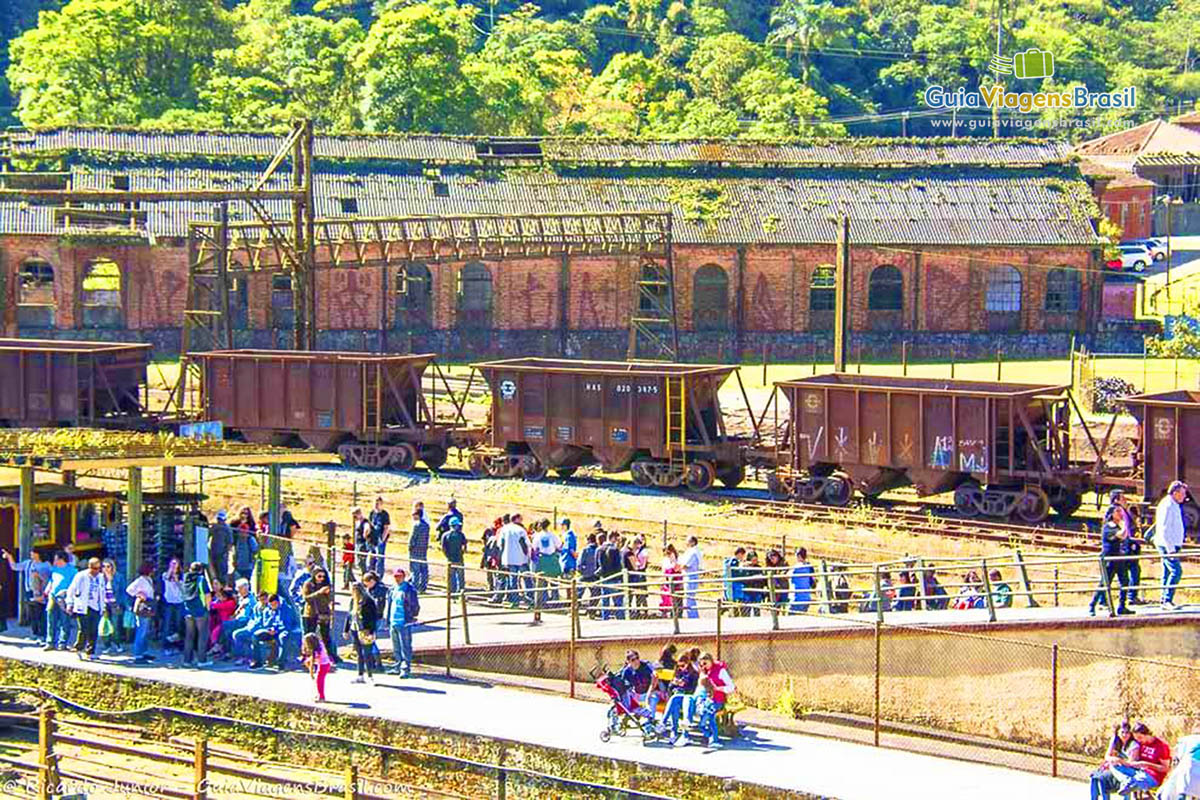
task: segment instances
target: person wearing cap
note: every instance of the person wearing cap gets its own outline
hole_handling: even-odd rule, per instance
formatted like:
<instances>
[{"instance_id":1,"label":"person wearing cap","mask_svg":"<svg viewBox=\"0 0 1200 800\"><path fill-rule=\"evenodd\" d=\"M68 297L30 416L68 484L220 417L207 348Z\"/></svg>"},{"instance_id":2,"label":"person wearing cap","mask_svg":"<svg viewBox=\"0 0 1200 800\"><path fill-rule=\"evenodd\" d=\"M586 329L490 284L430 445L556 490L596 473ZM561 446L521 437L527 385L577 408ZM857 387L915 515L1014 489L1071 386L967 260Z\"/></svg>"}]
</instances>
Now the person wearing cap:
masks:
<instances>
[{"instance_id":1,"label":"person wearing cap","mask_svg":"<svg viewBox=\"0 0 1200 800\"><path fill-rule=\"evenodd\" d=\"M1159 502L1156 510L1154 542L1162 558L1163 579L1162 607L1168 611L1177 608L1173 601L1176 587L1182 576L1182 567L1178 554L1182 548L1185 532L1182 508L1188 493L1188 486L1181 481L1173 481L1166 494Z\"/></svg>"},{"instance_id":2,"label":"person wearing cap","mask_svg":"<svg viewBox=\"0 0 1200 800\"><path fill-rule=\"evenodd\" d=\"M467 544L467 540L462 528L463 522L461 517L450 517L447 521L447 530L440 535L440 543L442 551L447 561L450 591L454 593L463 591L465 583L464 578L464 557Z\"/></svg>"},{"instance_id":3,"label":"person wearing cap","mask_svg":"<svg viewBox=\"0 0 1200 800\"><path fill-rule=\"evenodd\" d=\"M448 510L439 521L435 529L439 535L445 534L450 530L453 520L457 520L461 529L464 519L462 512L458 510L456 499L452 498L448 501Z\"/></svg>"},{"instance_id":4,"label":"person wearing cap","mask_svg":"<svg viewBox=\"0 0 1200 800\"><path fill-rule=\"evenodd\" d=\"M409 541L409 568L412 578L412 582L418 593L424 592L428 586L429 577L428 556L428 549L430 538L430 525L423 512L423 507L414 507L412 514L412 525ZM382 556L378 561L382 567Z\"/></svg>"},{"instance_id":5,"label":"person wearing cap","mask_svg":"<svg viewBox=\"0 0 1200 800\"><path fill-rule=\"evenodd\" d=\"M398 567L393 574L395 584L391 591L389 625L395 664L387 673L407 678L411 675L412 657L412 627L416 623L419 613L419 598L416 589L408 580L404 569ZM461 535L461 521L457 527Z\"/></svg>"},{"instance_id":6,"label":"person wearing cap","mask_svg":"<svg viewBox=\"0 0 1200 800\"><path fill-rule=\"evenodd\" d=\"M1118 578L1119 590L1116 596L1118 603L1114 613L1122 615L1134 613L1127 608L1128 588L1129 580L1126 560L1120 557L1127 532L1126 519L1128 513L1121 505L1115 505L1109 511L1102 526L1100 587L1094 595L1089 605L1088 616L1094 616L1097 604L1106 603L1113 577Z\"/></svg>"},{"instance_id":7,"label":"person wearing cap","mask_svg":"<svg viewBox=\"0 0 1200 800\"><path fill-rule=\"evenodd\" d=\"M217 581L223 585L229 584L230 562L229 555L233 540L233 534L227 522L227 511L223 509L217 512L214 523L209 529L209 562L213 569Z\"/></svg>"}]
</instances>

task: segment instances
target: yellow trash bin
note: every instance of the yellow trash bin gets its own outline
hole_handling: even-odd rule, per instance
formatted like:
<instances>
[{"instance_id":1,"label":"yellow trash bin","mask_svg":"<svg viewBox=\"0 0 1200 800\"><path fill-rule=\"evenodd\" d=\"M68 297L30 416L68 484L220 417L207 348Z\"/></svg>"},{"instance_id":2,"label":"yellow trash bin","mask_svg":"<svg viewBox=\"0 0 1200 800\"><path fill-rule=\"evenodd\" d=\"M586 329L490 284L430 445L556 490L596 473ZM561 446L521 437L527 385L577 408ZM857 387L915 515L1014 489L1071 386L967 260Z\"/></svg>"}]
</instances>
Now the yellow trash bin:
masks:
<instances>
[{"instance_id":1,"label":"yellow trash bin","mask_svg":"<svg viewBox=\"0 0 1200 800\"><path fill-rule=\"evenodd\" d=\"M278 550L272 549L261 549L258 554L259 561L257 571L257 585L258 591L265 591L274 595L278 590L278 586L280 562L280 554Z\"/></svg>"}]
</instances>

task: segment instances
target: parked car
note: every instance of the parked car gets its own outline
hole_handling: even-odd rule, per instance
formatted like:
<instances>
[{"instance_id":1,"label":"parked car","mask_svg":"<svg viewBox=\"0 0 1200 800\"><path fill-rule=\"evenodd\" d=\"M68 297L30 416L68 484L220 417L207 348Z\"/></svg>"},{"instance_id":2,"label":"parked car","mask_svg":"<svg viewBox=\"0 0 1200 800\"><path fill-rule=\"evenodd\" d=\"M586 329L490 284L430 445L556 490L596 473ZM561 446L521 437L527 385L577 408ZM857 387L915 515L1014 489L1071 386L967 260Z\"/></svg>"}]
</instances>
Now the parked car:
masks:
<instances>
[{"instance_id":1,"label":"parked car","mask_svg":"<svg viewBox=\"0 0 1200 800\"><path fill-rule=\"evenodd\" d=\"M1142 272L1154 261L1154 257L1150 249L1145 244L1120 244L1118 248L1123 270L1132 270L1138 272Z\"/></svg>"},{"instance_id":2,"label":"parked car","mask_svg":"<svg viewBox=\"0 0 1200 800\"><path fill-rule=\"evenodd\" d=\"M1166 237L1151 237L1149 238L1131 240L1121 243L1121 246L1130 245L1136 245L1145 246L1150 253L1154 262L1164 260L1167 255L1167 241Z\"/></svg>"}]
</instances>

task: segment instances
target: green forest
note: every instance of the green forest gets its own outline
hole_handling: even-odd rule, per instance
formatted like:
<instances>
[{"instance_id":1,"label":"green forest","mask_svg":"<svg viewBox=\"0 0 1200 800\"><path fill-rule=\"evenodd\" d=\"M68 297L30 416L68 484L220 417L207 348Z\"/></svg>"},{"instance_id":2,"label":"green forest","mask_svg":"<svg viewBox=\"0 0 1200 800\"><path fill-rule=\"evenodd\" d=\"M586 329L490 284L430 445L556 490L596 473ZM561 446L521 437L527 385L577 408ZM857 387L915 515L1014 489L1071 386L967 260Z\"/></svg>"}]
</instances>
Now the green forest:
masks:
<instances>
[{"instance_id":1,"label":"green forest","mask_svg":"<svg viewBox=\"0 0 1200 800\"><path fill-rule=\"evenodd\" d=\"M547 135L636 138L719 138L782 139L853 135L948 135L947 112L932 113L923 103L924 88L933 82L952 90L998 80L987 67L1000 39L1007 54L1037 48L1054 54L1054 75L1039 82L1047 90L1138 88L1137 109L1092 111L1087 135L1193 109L1200 94L1200 0L1025 0L1019 4L974 0L545 0L539 5L477 0L476 4L443 0L6 0L0 10L0 117L6 125L87 124L179 128L278 129L298 117L311 117L323 131L419 131L506 136ZM1062 127L1080 112L1055 109L1019 116L1040 128L1011 135L1081 135L1078 128ZM987 109L967 109L957 115L957 134L989 134Z\"/></svg>"}]
</instances>

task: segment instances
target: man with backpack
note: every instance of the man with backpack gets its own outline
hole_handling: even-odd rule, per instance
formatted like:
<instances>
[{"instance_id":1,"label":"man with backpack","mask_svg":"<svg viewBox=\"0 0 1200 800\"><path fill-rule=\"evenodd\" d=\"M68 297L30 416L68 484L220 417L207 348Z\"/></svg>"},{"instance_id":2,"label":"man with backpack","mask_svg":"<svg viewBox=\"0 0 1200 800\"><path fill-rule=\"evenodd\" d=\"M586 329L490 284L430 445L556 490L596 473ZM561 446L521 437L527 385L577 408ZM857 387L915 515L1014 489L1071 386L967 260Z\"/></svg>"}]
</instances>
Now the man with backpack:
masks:
<instances>
[{"instance_id":1,"label":"man with backpack","mask_svg":"<svg viewBox=\"0 0 1200 800\"><path fill-rule=\"evenodd\" d=\"M415 588L407 579L405 571L401 568L394 571L395 585L391 592L391 610L389 622L395 665L388 673L405 678L410 677L413 656L412 627L416 624L420 611L418 594ZM461 522L458 527L461 535Z\"/></svg>"}]
</instances>

